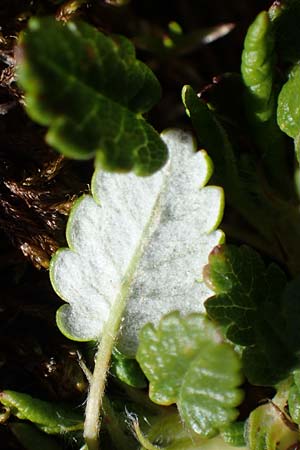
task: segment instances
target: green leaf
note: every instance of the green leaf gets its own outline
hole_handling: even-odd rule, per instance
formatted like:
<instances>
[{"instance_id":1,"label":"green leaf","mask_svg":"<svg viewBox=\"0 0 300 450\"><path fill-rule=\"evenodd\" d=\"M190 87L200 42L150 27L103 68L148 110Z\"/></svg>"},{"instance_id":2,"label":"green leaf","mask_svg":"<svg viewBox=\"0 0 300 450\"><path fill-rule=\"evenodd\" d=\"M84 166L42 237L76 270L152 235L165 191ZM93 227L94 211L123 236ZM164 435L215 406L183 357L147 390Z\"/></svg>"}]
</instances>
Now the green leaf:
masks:
<instances>
[{"instance_id":1,"label":"green leaf","mask_svg":"<svg viewBox=\"0 0 300 450\"><path fill-rule=\"evenodd\" d=\"M214 113L204 101L190 86L184 86L182 93L182 98L188 115L191 119L201 146L206 150L213 161L215 169L213 179L214 183L221 185L224 189L226 197L228 203L239 211L253 227L257 227L267 240L271 235L270 228L266 214L266 210L269 212L271 208L262 191L258 180L256 167L252 167L252 155L245 154L236 156L226 131ZM239 158L239 166L236 164Z\"/></svg>"},{"instance_id":2,"label":"green leaf","mask_svg":"<svg viewBox=\"0 0 300 450\"><path fill-rule=\"evenodd\" d=\"M168 450L248 450L247 447L243 446L238 447L234 445L231 445L223 441L222 437L218 436L214 437L214 438L207 440L201 444L201 447L197 446L191 447L178 447L173 449L173 447L169 448L166 449Z\"/></svg>"},{"instance_id":3,"label":"green leaf","mask_svg":"<svg viewBox=\"0 0 300 450\"><path fill-rule=\"evenodd\" d=\"M299 97L300 77L300 67L298 61L292 68L289 73L287 82L284 84L278 97L277 120L280 129L294 140L295 149L298 162L300 161L300 126L299 122L300 118L299 105L300 95ZM297 25L300 18L300 8L298 4L298 12ZM299 49L299 55L300 53L300 47Z\"/></svg>"},{"instance_id":4,"label":"green leaf","mask_svg":"<svg viewBox=\"0 0 300 450\"><path fill-rule=\"evenodd\" d=\"M291 369L297 364L300 345L299 321L300 317L299 294L299 278L286 285L286 278L283 272L273 263L267 268L258 253L246 246L239 247L231 246L223 246L215 248L209 258L209 265L204 269L206 282L216 292L216 296L209 299L204 304L210 317L226 327L226 334L228 339L237 344L246 347L243 352L243 365L245 373L251 383L255 384L270 385L275 384L287 376Z\"/></svg>"},{"instance_id":5,"label":"green leaf","mask_svg":"<svg viewBox=\"0 0 300 450\"><path fill-rule=\"evenodd\" d=\"M229 443L229 439L226 441L220 435L209 439L200 436L185 426L177 412L167 412L166 414L158 416L150 420L149 428L146 433L147 439L154 445L158 445L158 448L165 450L242 450L246 450L245 444L240 445L238 448L233 442L237 443L237 437L233 438L231 443ZM234 427L234 423L227 427ZM231 436L237 433L231 432Z\"/></svg>"},{"instance_id":6,"label":"green leaf","mask_svg":"<svg viewBox=\"0 0 300 450\"><path fill-rule=\"evenodd\" d=\"M13 391L6 390L1 392L0 397L0 402L6 407L10 409L12 414L21 419L27 420L34 423L37 427L46 433L51 434L59 434L83 429L83 416L80 410L67 406L40 400L32 397L26 394Z\"/></svg>"},{"instance_id":7,"label":"green leaf","mask_svg":"<svg viewBox=\"0 0 300 450\"><path fill-rule=\"evenodd\" d=\"M262 160L265 167L269 182L273 188L282 193L289 199L292 194L289 173L289 163L286 146L276 120L276 105L275 100L277 93L274 85L275 71L275 41L273 25L266 11L262 11L256 18L249 28L245 39L242 57L241 71L245 87L245 110L252 132L252 138L258 147L262 155Z\"/></svg>"},{"instance_id":8,"label":"green leaf","mask_svg":"<svg viewBox=\"0 0 300 450\"><path fill-rule=\"evenodd\" d=\"M133 387L140 388L145 388L147 385L147 381L136 360L132 358L129 358L124 355L115 348L112 357L112 361L110 369L110 372L123 382Z\"/></svg>"},{"instance_id":9,"label":"green leaf","mask_svg":"<svg viewBox=\"0 0 300 450\"><path fill-rule=\"evenodd\" d=\"M215 169L213 176L213 182L220 185L224 188L227 204L240 214L252 228L256 230L256 235L252 242L258 240L259 236L263 236L263 242L258 243L258 248L266 248L266 252L273 254L275 258L284 263L290 260L289 269L293 272L298 271L297 264L299 251L295 247L295 238L291 243L289 236L297 232L293 224L298 223L291 216L296 214L290 203L294 189L289 170L285 171L287 163L285 148L279 147L281 142L277 141L276 147L272 147L271 141L275 136L272 131L269 138L268 129L262 137L269 151L263 155L263 162L267 167L267 177L272 187L277 186L280 193L288 199L288 204L279 200L274 196L266 195L266 180L262 181L261 172L258 168L257 157L251 149L248 153L245 147L241 153L241 139L234 137L235 129L232 134L233 144L231 145L226 131L214 113L209 107L190 87L186 86L183 90L183 100L196 132L201 146L206 150L213 160ZM245 241L243 230L238 229L235 238L241 241ZM293 227L293 233L285 232ZM225 113L221 109L220 114L224 117ZM240 91L232 95L238 96ZM212 106L217 105L215 100ZM283 247L285 251L283 256Z\"/></svg>"},{"instance_id":10,"label":"green leaf","mask_svg":"<svg viewBox=\"0 0 300 450\"><path fill-rule=\"evenodd\" d=\"M288 422L284 413L276 404L271 402L258 407L251 413L247 423L246 438L247 446L248 450L283 450L297 448L299 441L298 431L292 428Z\"/></svg>"},{"instance_id":11,"label":"green leaf","mask_svg":"<svg viewBox=\"0 0 300 450\"><path fill-rule=\"evenodd\" d=\"M252 116L251 119L260 122L265 122L270 120L274 112L273 81L274 63L274 39L272 26L267 11L262 11L256 18L249 28L245 39L242 57L241 71L244 82L247 89L247 113Z\"/></svg>"},{"instance_id":12,"label":"green leaf","mask_svg":"<svg viewBox=\"0 0 300 450\"><path fill-rule=\"evenodd\" d=\"M299 102L300 96L299 92L300 82L300 67L297 63L291 72L290 72L288 81L284 85L279 95L278 100L278 108L277 115L278 123L282 131L291 137L295 139L299 135L300 131L300 117Z\"/></svg>"},{"instance_id":13,"label":"green leaf","mask_svg":"<svg viewBox=\"0 0 300 450\"><path fill-rule=\"evenodd\" d=\"M270 217L275 213L270 201L266 196L261 186L261 181L257 173L256 162L251 154L244 152L241 156L238 146L234 147L229 139L227 132L215 114L204 101L200 96L200 98L190 86L184 86L182 93L183 103L195 129L201 146L206 150L213 161L215 169L213 179L214 183L221 185L224 189L227 202L232 206L255 228L263 235L266 240L269 240L273 233L274 221L272 218L270 225ZM286 184L286 180L281 177L281 186ZM225 116L222 110L220 115ZM275 155L277 160L280 154ZM233 94L238 96L240 92ZM283 168L285 166L280 159Z\"/></svg>"},{"instance_id":14,"label":"green leaf","mask_svg":"<svg viewBox=\"0 0 300 450\"><path fill-rule=\"evenodd\" d=\"M224 440L226 443L235 447L243 447L246 445L245 440L245 422L240 422L238 421L230 424L226 427L221 430L221 435Z\"/></svg>"},{"instance_id":15,"label":"green leaf","mask_svg":"<svg viewBox=\"0 0 300 450\"><path fill-rule=\"evenodd\" d=\"M147 322L159 323L161 316L177 308L184 313L204 310L203 301L212 293L201 280L202 267L207 263L208 255L212 248L224 239L223 233L216 229L222 218L224 203L223 190L218 187L205 185L212 173L212 162L204 151L196 153L193 138L187 133L172 130L162 135L170 151L170 160L163 170L150 177L143 178L130 174L113 175L102 171L96 171L92 181L92 196L84 196L74 205L67 225L67 239L70 249L60 249L52 260L50 266L51 281L58 294L70 304L61 306L57 314L57 323L62 332L71 338L81 340L100 339L104 327L109 326L106 332L112 335L118 333L123 310L126 304L118 345L120 350L128 356L134 356L137 346L137 335L140 328ZM114 321L113 329L109 324L108 318Z\"/></svg>"},{"instance_id":16,"label":"green leaf","mask_svg":"<svg viewBox=\"0 0 300 450\"><path fill-rule=\"evenodd\" d=\"M10 425L10 428L13 433L26 450L62 450L61 446L56 440L40 431L33 426L27 423L14 423Z\"/></svg>"},{"instance_id":17,"label":"green leaf","mask_svg":"<svg viewBox=\"0 0 300 450\"><path fill-rule=\"evenodd\" d=\"M176 403L181 417L187 426L204 437L210 437L216 434L218 430L236 419L238 415L237 407L243 399L243 392L237 387L242 383L241 366L239 358L231 346L221 342L220 336L214 325L202 315L196 313L182 319L178 312L173 312L162 318L156 330L151 323L144 326L140 334L140 342L137 354L137 359L150 382L149 397L156 403L164 405Z\"/></svg>"},{"instance_id":18,"label":"green leaf","mask_svg":"<svg viewBox=\"0 0 300 450\"><path fill-rule=\"evenodd\" d=\"M290 389L288 401L289 412L291 417L295 423L300 424L300 392L297 386L293 385Z\"/></svg>"},{"instance_id":19,"label":"green leaf","mask_svg":"<svg viewBox=\"0 0 300 450\"><path fill-rule=\"evenodd\" d=\"M300 424L300 371L296 370L293 374L293 383L289 390L288 403L289 413L291 417L295 423Z\"/></svg>"},{"instance_id":20,"label":"green leaf","mask_svg":"<svg viewBox=\"0 0 300 450\"><path fill-rule=\"evenodd\" d=\"M39 123L49 127L46 139L49 144L67 156L84 159L96 156L96 164L110 171L123 171L134 170L136 174L147 175L157 171L167 160L167 149L157 132L142 118L141 114L147 112L157 101L160 95L159 83L149 68L135 58L135 51L130 41L120 35L111 39L84 22L62 24L52 18L32 18L29 22L28 29L22 36L20 42L20 63L18 69L18 80L26 95L26 107L30 116Z\"/></svg>"},{"instance_id":21,"label":"green leaf","mask_svg":"<svg viewBox=\"0 0 300 450\"><path fill-rule=\"evenodd\" d=\"M217 183L222 185L231 201L240 196L241 188L233 150L230 143L226 132L213 113L202 99L198 97L194 90L189 86L185 86L182 91L182 97L188 116L190 117L200 142L213 160L215 167L215 171L214 176Z\"/></svg>"},{"instance_id":22,"label":"green leaf","mask_svg":"<svg viewBox=\"0 0 300 450\"><path fill-rule=\"evenodd\" d=\"M149 428L146 429L146 435L148 440L155 445L157 443L165 450L181 450L186 449L190 450L199 449L205 438L203 438L186 427L184 425L177 411L172 411L168 413L154 417L148 422Z\"/></svg>"}]
</instances>

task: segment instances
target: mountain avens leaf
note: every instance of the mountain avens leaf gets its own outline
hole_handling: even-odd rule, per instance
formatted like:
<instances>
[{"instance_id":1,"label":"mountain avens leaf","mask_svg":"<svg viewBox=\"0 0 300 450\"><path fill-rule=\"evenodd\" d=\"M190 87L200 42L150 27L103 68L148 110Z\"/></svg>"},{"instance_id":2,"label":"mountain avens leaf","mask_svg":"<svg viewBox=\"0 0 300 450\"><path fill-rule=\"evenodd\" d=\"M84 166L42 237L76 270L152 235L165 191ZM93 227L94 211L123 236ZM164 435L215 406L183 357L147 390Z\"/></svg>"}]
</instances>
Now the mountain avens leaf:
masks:
<instances>
[{"instance_id":1,"label":"mountain avens leaf","mask_svg":"<svg viewBox=\"0 0 300 450\"><path fill-rule=\"evenodd\" d=\"M132 174L110 174L100 170L96 171L92 181L92 196L85 196L78 200L71 213L67 228L67 240L70 248L57 251L50 265L50 275L55 291L68 303L60 308L57 314L57 323L62 332L72 339L83 340L99 339L112 306L118 302L126 305L119 345L120 350L127 355L134 355L137 347L137 333L146 322L158 323L162 315L176 309L186 313L204 310L203 302L212 293L201 280L202 269L212 248L223 240L223 233L216 229L222 218L224 201L222 188L212 186L204 187L212 173L212 163L204 150L196 153L193 138L187 133L175 130L164 133L163 138L170 152L170 160L163 169L150 177L142 178Z\"/></svg>"},{"instance_id":2,"label":"mountain avens leaf","mask_svg":"<svg viewBox=\"0 0 300 450\"><path fill-rule=\"evenodd\" d=\"M115 348L112 355L112 360L110 368L110 373L115 376L120 380L125 383L133 387L140 388L145 388L147 385L147 381L142 371L137 362L135 358L127 358Z\"/></svg>"},{"instance_id":3,"label":"mountain avens leaf","mask_svg":"<svg viewBox=\"0 0 300 450\"><path fill-rule=\"evenodd\" d=\"M274 37L271 22L267 11L262 11L256 18L249 28L244 43L244 49L242 55L242 62L241 69L243 80L245 84L247 96L247 111L252 121L265 122L271 119L274 112L273 84L274 62Z\"/></svg>"},{"instance_id":4,"label":"mountain avens leaf","mask_svg":"<svg viewBox=\"0 0 300 450\"><path fill-rule=\"evenodd\" d=\"M11 413L20 419L27 420L35 424L41 430L49 434L59 434L83 429L83 415L79 409L74 409L74 407L44 401L31 397L30 395L18 392L6 390L1 392L0 397L0 401L3 405L11 410Z\"/></svg>"},{"instance_id":5,"label":"mountain avens leaf","mask_svg":"<svg viewBox=\"0 0 300 450\"><path fill-rule=\"evenodd\" d=\"M283 131L291 137L294 138L299 134L300 128L299 119L300 121L299 100L300 72L300 65L296 64L290 74L288 80L283 87L279 96L278 101L278 122L281 129Z\"/></svg>"},{"instance_id":6,"label":"mountain avens leaf","mask_svg":"<svg viewBox=\"0 0 300 450\"><path fill-rule=\"evenodd\" d=\"M236 197L240 198L241 192L241 187L236 163L232 146L225 130L214 114L203 100L197 96L196 92L189 86L184 86L182 93L182 99L188 115L191 119L193 125L196 131L199 141L207 151L209 155L214 161L215 169L214 177L224 188L226 195L229 195L231 199Z\"/></svg>"},{"instance_id":7,"label":"mountain avens leaf","mask_svg":"<svg viewBox=\"0 0 300 450\"><path fill-rule=\"evenodd\" d=\"M247 450L244 444L239 446L237 439L233 438L229 444L229 438L225 443L225 438L223 441L224 434L208 439L194 432L183 423L178 413L174 411L175 412L157 416L155 419L151 419L151 425L149 429L146 433L147 439L152 443L159 443L159 448L166 450L243 450ZM144 447L140 450L147 450ZM233 427L235 422L230 425ZM242 441L240 437L239 442Z\"/></svg>"},{"instance_id":8,"label":"mountain avens leaf","mask_svg":"<svg viewBox=\"0 0 300 450\"><path fill-rule=\"evenodd\" d=\"M300 371L296 370L293 374L293 383L291 387L290 388L288 398L288 406L289 414L295 423L300 424Z\"/></svg>"},{"instance_id":9,"label":"mountain avens leaf","mask_svg":"<svg viewBox=\"0 0 300 450\"><path fill-rule=\"evenodd\" d=\"M222 342L220 336L215 327L203 314L193 314L183 318L177 311L163 317L156 330L152 324L145 325L141 331L137 359L150 383L150 399L156 403L166 405L176 403L181 417L186 425L190 427L193 431L205 437L210 437L216 434L220 429L236 419L239 413L236 407L242 402L243 394L239 387L243 379L240 371L241 365L239 357L230 345Z\"/></svg>"},{"instance_id":10,"label":"mountain avens leaf","mask_svg":"<svg viewBox=\"0 0 300 450\"><path fill-rule=\"evenodd\" d=\"M227 338L233 342L244 347L242 359L245 374L251 383L255 384L270 385L275 384L286 377L297 363L300 344L300 337L299 322L300 318L299 293L299 278L287 284L286 276L274 263L266 267L260 255L249 247L245 246L240 247L223 245L214 249L209 258L209 265L204 269L205 279L212 290L217 294L204 303L209 316L220 324L225 326Z\"/></svg>"},{"instance_id":11,"label":"mountain avens leaf","mask_svg":"<svg viewBox=\"0 0 300 450\"><path fill-rule=\"evenodd\" d=\"M300 111L299 107L300 95L300 65L296 64L290 73L288 81L284 85L279 95L278 100L277 120L280 128L284 132L289 136L295 139L299 136L300 132Z\"/></svg>"},{"instance_id":12,"label":"mountain avens leaf","mask_svg":"<svg viewBox=\"0 0 300 450\"><path fill-rule=\"evenodd\" d=\"M140 115L146 112L158 101L160 94L160 86L155 76L147 66L136 59L133 44L122 36L108 37L91 26L83 22L63 24L51 18L32 18L25 33L21 37L19 46L20 60L18 71L18 80L26 95L26 108L32 119L49 128L46 138L48 143L67 156L82 159L90 158L95 155L97 164L110 171L126 171L131 170L140 175L151 174L160 168L167 160L167 148L157 133Z\"/></svg>"},{"instance_id":13,"label":"mountain avens leaf","mask_svg":"<svg viewBox=\"0 0 300 450\"><path fill-rule=\"evenodd\" d=\"M300 424L300 392L297 386L293 385L290 390L289 395L288 401L289 413L291 417L295 423Z\"/></svg>"},{"instance_id":14,"label":"mountain avens leaf","mask_svg":"<svg viewBox=\"0 0 300 450\"><path fill-rule=\"evenodd\" d=\"M299 443L298 432L288 424L285 414L276 404L270 402L266 404L258 407L251 413L247 423L246 438L247 446L248 450L277 450L296 449Z\"/></svg>"},{"instance_id":15,"label":"mountain avens leaf","mask_svg":"<svg viewBox=\"0 0 300 450\"><path fill-rule=\"evenodd\" d=\"M236 421L223 428L221 431L221 435L224 440L226 443L236 447L243 447L246 445L245 442L245 422Z\"/></svg>"},{"instance_id":16,"label":"mountain avens leaf","mask_svg":"<svg viewBox=\"0 0 300 450\"><path fill-rule=\"evenodd\" d=\"M256 161L253 152L241 151L241 144L238 137L233 139L234 133L230 132L230 140L227 132L228 126L235 119L228 117L225 122L220 119L226 117L227 107L220 111L216 104L208 104L189 86L184 86L182 93L183 101L196 132L200 143L207 151L214 163L213 183L223 186L228 205L234 208L254 229L258 230L258 234L264 236L265 242L269 242L275 249L277 239L274 234L274 223L285 214L282 209L267 196L258 174ZM290 182L290 176L283 176L287 161L278 146L274 147L276 136L272 127L272 134L263 134L264 148L268 147L268 152L263 150L263 162L267 164L268 177L273 187L278 182L279 190L289 194L287 198L290 199L294 190ZM241 94L240 88L231 94L237 97ZM293 254L294 243L288 251L289 257ZM276 170L271 170L271 165L276 166ZM243 121L243 115L241 110L240 115ZM281 135L280 130L276 131ZM273 141L272 146L268 145ZM233 106L237 103L233 101ZM224 126L227 121L227 127Z\"/></svg>"},{"instance_id":17,"label":"mountain avens leaf","mask_svg":"<svg viewBox=\"0 0 300 450\"><path fill-rule=\"evenodd\" d=\"M244 84L244 95L245 111L250 127L252 138L256 144L262 155L262 160L267 172L270 184L283 192L287 189L287 198L291 196L290 190L288 189L289 181L281 175L288 172L285 143L281 132L278 126L276 118L276 105L277 89L274 82L275 76L275 43L274 28L267 11L262 11L255 19L248 29L244 44L244 49L242 55L241 71Z\"/></svg>"}]
</instances>

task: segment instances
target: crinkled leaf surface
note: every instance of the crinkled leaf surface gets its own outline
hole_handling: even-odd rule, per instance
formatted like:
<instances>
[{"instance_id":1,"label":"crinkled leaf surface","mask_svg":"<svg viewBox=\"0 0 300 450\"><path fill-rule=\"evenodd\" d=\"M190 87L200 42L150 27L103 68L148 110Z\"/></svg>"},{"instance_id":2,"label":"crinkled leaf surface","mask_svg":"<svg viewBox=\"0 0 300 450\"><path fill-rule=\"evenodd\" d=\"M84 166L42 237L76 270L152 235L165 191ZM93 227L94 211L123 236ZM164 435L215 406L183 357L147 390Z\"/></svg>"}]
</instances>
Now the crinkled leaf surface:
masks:
<instances>
[{"instance_id":1,"label":"crinkled leaf surface","mask_svg":"<svg viewBox=\"0 0 300 450\"><path fill-rule=\"evenodd\" d=\"M294 139L295 150L298 161L300 161L300 111L299 106L300 96L299 92L300 86L300 66L298 61L291 70L287 81L282 88L278 98L277 117L278 125L283 132ZM300 54L298 56L299 59Z\"/></svg>"},{"instance_id":2,"label":"crinkled leaf surface","mask_svg":"<svg viewBox=\"0 0 300 450\"><path fill-rule=\"evenodd\" d=\"M170 160L162 170L148 178L141 178L131 174L111 174L99 170L95 173L92 184L92 195L81 198L73 208L67 227L67 239L70 248L59 250L50 264L50 274L53 285L59 295L68 303L60 308L57 315L58 327L70 338L81 340L99 339L113 303L126 300L127 305L122 326L119 348L128 355L134 355L137 347L137 333L146 322L158 323L162 315L177 309L184 313L203 311L203 302L212 292L201 280L202 269L212 248L223 240L223 233L216 229L222 217L224 199L222 189L214 186L203 187L207 182L212 172L212 164L205 151L196 153L192 136L183 132L174 130L164 133L163 138L170 152Z\"/></svg>"},{"instance_id":3,"label":"crinkled leaf surface","mask_svg":"<svg viewBox=\"0 0 300 450\"><path fill-rule=\"evenodd\" d=\"M236 422L231 423L222 429L221 434L222 437L226 443L232 445L236 447L243 447L246 445L245 442L245 422L236 421Z\"/></svg>"},{"instance_id":4,"label":"crinkled leaf surface","mask_svg":"<svg viewBox=\"0 0 300 450\"><path fill-rule=\"evenodd\" d=\"M48 143L67 156L83 159L96 155L97 163L108 170L133 170L140 175L146 175L154 172L164 164L167 158L167 149L156 131L140 115L149 110L157 101L160 95L159 83L149 68L135 58L135 51L130 41L120 36L110 38L84 22L62 24L52 18L34 18L29 21L28 29L22 36L20 43L20 62L18 72L18 79L26 94L26 105L29 115L39 123L49 127L46 138Z\"/></svg>"},{"instance_id":5,"label":"crinkled leaf surface","mask_svg":"<svg viewBox=\"0 0 300 450\"><path fill-rule=\"evenodd\" d=\"M27 394L7 390L0 393L0 401L4 406L9 408L14 415L21 419L27 420L34 423L40 429L49 434L58 434L83 429L83 415L80 410L70 406L61 405L41 400L34 398Z\"/></svg>"},{"instance_id":6,"label":"crinkled leaf surface","mask_svg":"<svg viewBox=\"0 0 300 450\"><path fill-rule=\"evenodd\" d=\"M154 402L165 405L176 403L182 419L194 431L206 437L210 437L217 433L220 428L235 420L238 415L237 407L243 399L243 393L238 387L243 379L240 371L241 365L239 357L230 345L222 342L214 325L203 315L195 314L182 318L177 311L163 317L156 330L151 323L144 326L140 334L140 342L137 354L137 359L150 382L150 397Z\"/></svg>"},{"instance_id":7,"label":"crinkled leaf surface","mask_svg":"<svg viewBox=\"0 0 300 450\"><path fill-rule=\"evenodd\" d=\"M290 388L288 398L288 403L289 413L291 417L295 423L300 424L300 371L296 370L293 374L293 382L291 387Z\"/></svg>"},{"instance_id":8,"label":"crinkled leaf surface","mask_svg":"<svg viewBox=\"0 0 300 450\"><path fill-rule=\"evenodd\" d=\"M253 121L264 122L270 120L274 111L273 84L274 62L274 37L271 23L267 11L262 11L256 18L249 28L244 43L244 49L242 55L242 61L241 70L247 93L248 113Z\"/></svg>"},{"instance_id":9,"label":"crinkled leaf surface","mask_svg":"<svg viewBox=\"0 0 300 450\"><path fill-rule=\"evenodd\" d=\"M247 446L248 450L277 450L296 449L299 443L298 432L289 425L285 419L284 411L281 411L276 405L271 402L258 407L251 413L247 423L246 438Z\"/></svg>"},{"instance_id":10,"label":"crinkled leaf surface","mask_svg":"<svg viewBox=\"0 0 300 450\"><path fill-rule=\"evenodd\" d=\"M288 172L285 142L284 141L276 120L276 104L275 99L277 95L277 87L273 80L276 80L275 63L275 39L274 28L267 11L262 11L255 19L248 29L244 44L244 49L242 55L241 71L244 83L244 87L245 113L249 123L250 132L254 141L262 155L262 159L270 184L280 192L285 193L289 199L291 195L289 181L284 174Z\"/></svg>"},{"instance_id":11,"label":"crinkled leaf surface","mask_svg":"<svg viewBox=\"0 0 300 450\"><path fill-rule=\"evenodd\" d=\"M214 249L209 258L209 264L204 270L206 281L217 295L207 300L205 306L209 316L227 327L227 337L233 342L245 347L243 354L243 365L246 376L254 384L270 385L275 384L287 376L298 360L297 356L300 346L299 322L300 318L299 295L299 278L287 284L285 274L273 263L267 268L259 254L247 246L238 247L225 245Z\"/></svg>"},{"instance_id":12,"label":"crinkled leaf surface","mask_svg":"<svg viewBox=\"0 0 300 450\"><path fill-rule=\"evenodd\" d=\"M299 136L300 130L300 111L299 107L300 95L300 65L296 64L291 72L290 72L288 80L283 87L279 95L278 100L277 120L281 130L291 137L295 139Z\"/></svg>"}]
</instances>

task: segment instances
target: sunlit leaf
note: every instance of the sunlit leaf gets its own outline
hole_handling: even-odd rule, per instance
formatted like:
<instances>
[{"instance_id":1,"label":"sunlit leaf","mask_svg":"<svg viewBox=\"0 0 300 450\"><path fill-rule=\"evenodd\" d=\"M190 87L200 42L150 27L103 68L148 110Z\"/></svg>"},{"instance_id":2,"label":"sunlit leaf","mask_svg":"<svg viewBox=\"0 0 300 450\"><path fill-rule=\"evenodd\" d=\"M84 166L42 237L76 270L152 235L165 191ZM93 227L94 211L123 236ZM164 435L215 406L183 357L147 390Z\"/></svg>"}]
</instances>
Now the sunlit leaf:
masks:
<instances>
[{"instance_id":1,"label":"sunlit leaf","mask_svg":"<svg viewBox=\"0 0 300 450\"><path fill-rule=\"evenodd\" d=\"M6 390L0 394L0 402L6 407L10 409L11 413L20 419L27 420L35 424L41 430L49 434L58 434L83 429L83 415L80 410L70 406L62 405L57 403L44 401L31 397L30 395L18 392Z\"/></svg>"},{"instance_id":2,"label":"sunlit leaf","mask_svg":"<svg viewBox=\"0 0 300 450\"><path fill-rule=\"evenodd\" d=\"M18 79L26 95L26 109L30 116L40 124L49 127L46 139L48 143L67 156L82 159L96 156L96 164L108 170L127 171L132 169L139 175L151 174L160 168L167 160L167 149L157 133L140 115L146 112L158 101L160 94L159 83L149 68L135 58L135 50L130 41L120 35L110 38L84 22L62 24L52 18L32 18L25 33L20 37Z\"/></svg>"},{"instance_id":3,"label":"sunlit leaf","mask_svg":"<svg viewBox=\"0 0 300 450\"><path fill-rule=\"evenodd\" d=\"M249 247L245 246L240 247L226 246L217 247L209 256L209 264L205 269L205 278L210 287L215 291L216 295L205 302L206 309L210 317L226 327L226 335L232 342L245 347L242 356L245 374L252 384L270 385L275 384L287 376L297 363L300 344L300 336L299 323L300 317L299 294L299 278L287 284L285 274L274 263L266 267L260 255Z\"/></svg>"},{"instance_id":4,"label":"sunlit leaf","mask_svg":"<svg viewBox=\"0 0 300 450\"><path fill-rule=\"evenodd\" d=\"M274 112L273 83L274 65L274 39L272 26L267 11L262 11L256 18L249 28L245 39L244 48L242 55L242 61L241 70L246 89L247 99L247 112L252 121L265 122L271 119Z\"/></svg>"},{"instance_id":5,"label":"sunlit leaf","mask_svg":"<svg viewBox=\"0 0 300 450\"><path fill-rule=\"evenodd\" d=\"M222 342L219 334L214 325L202 315L196 314L181 318L178 311L163 317L156 330L150 323L141 330L137 359L150 382L150 398L156 403L166 405L176 403L181 417L187 425L195 432L205 437L210 437L214 435L224 426L235 420L238 415L237 407L243 399L243 393L238 387L243 379L240 371L241 364L238 356L230 345Z\"/></svg>"},{"instance_id":6,"label":"sunlit leaf","mask_svg":"<svg viewBox=\"0 0 300 450\"><path fill-rule=\"evenodd\" d=\"M212 293L201 280L202 269L212 248L223 239L223 233L216 229L222 217L224 201L222 188L212 186L204 187L212 172L212 163L205 151L195 152L194 141L189 134L173 130L164 134L163 138L169 148L170 160L163 170L148 178L137 177L133 174L114 175L101 171L96 171L92 183L92 196L84 196L74 206L67 227L67 238L70 249L60 249L51 262L50 273L53 286L60 296L69 303L60 308L57 315L57 323L62 332L73 339L84 340L99 339L113 304L127 304L122 325L119 347L125 354L134 355L137 347L137 333L146 322L158 323L162 315L176 309L186 313L203 310L203 301Z\"/></svg>"},{"instance_id":7,"label":"sunlit leaf","mask_svg":"<svg viewBox=\"0 0 300 450\"><path fill-rule=\"evenodd\" d=\"M250 450L276 450L297 449L299 442L299 435L297 430L292 428L292 424L289 424L284 414L276 404L271 402L258 407L250 415L247 425L246 436L247 448Z\"/></svg>"}]
</instances>

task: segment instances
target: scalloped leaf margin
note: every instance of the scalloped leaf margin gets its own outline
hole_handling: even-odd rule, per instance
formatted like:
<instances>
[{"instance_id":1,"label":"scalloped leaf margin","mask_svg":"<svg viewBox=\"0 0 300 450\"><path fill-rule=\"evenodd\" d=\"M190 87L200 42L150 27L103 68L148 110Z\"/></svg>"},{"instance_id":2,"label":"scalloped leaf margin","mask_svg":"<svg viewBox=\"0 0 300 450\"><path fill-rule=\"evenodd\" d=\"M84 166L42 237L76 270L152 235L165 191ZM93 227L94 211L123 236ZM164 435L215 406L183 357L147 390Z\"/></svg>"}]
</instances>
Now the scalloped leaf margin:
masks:
<instances>
[{"instance_id":1,"label":"scalloped leaf margin","mask_svg":"<svg viewBox=\"0 0 300 450\"><path fill-rule=\"evenodd\" d=\"M99 170L95 172L92 182L92 196L84 196L75 203L68 222L66 234L69 248L59 250L51 261L50 274L52 285L60 297L67 302L57 312L57 323L62 332L71 339L86 341L99 339L110 314L119 314L121 309L125 309L119 341L119 349L128 356L135 355L138 341L138 333L142 326L149 322L157 324L162 316L176 309L185 314L204 310L203 302L211 295L211 290L202 282L201 275L211 249L225 240L223 232L216 229L222 219L224 204L223 188L206 185L213 171L212 162L205 151L195 152L195 142L190 134L177 130L169 130L161 135L169 150L170 158L164 169L145 179L132 174L112 174ZM110 310L121 304L117 313Z\"/></svg>"}]
</instances>

